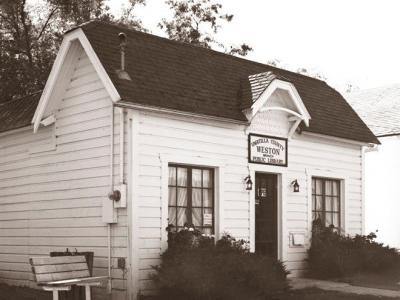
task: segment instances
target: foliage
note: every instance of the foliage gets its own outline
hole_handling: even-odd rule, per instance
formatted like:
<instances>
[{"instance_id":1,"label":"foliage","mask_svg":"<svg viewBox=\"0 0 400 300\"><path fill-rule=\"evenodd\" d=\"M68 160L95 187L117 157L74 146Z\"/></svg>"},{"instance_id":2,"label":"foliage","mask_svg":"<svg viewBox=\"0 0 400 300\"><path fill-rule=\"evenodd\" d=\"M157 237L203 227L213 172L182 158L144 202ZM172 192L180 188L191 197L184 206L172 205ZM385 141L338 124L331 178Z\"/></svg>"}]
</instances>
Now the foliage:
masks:
<instances>
[{"instance_id":1,"label":"foliage","mask_svg":"<svg viewBox=\"0 0 400 300\"><path fill-rule=\"evenodd\" d=\"M43 0L30 4L25 0L2 0L0 6L0 103L43 89L62 38L63 33L69 29L84 22L94 19L121 24L141 30L143 28L141 22L134 16L134 10L137 5L144 5L146 0L130 0L130 5L123 10L120 18L116 18L109 12L109 8L104 4L104 0Z\"/></svg>"},{"instance_id":2,"label":"foliage","mask_svg":"<svg viewBox=\"0 0 400 300\"><path fill-rule=\"evenodd\" d=\"M90 20L94 17L99 17L103 12L104 0L48 0L49 5L53 6L55 9L59 10L62 15L63 15L65 20L68 20L75 24L80 24L86 22Z\"/></svg>"},{"instance_id":3,"label":"foliage","mask_svg":"<svg viewBox=\"0 0 400 300\"><path fill-rule=\"evenodd\" d=\"M311 276L321 278L331 278L348 276L358 272L383 272L394 267L400 267L400 254L395 248L391 248L375 241L376 234L371 232L368 236L358 235L354 237L344 236L334 231L332 227L325 228L317 219L313 224L312 241L311 246L308 252L308 259Z\"/></svg>"},{"instance_id":4,"label":"foliage","mask_svg":"<svg viewBox=\"0 0 400 300\"><path fill-rule=\"evenodd\" d=\"M286 290L287 286L286 276L287 272L282 263L271 258L250 253L246 242L242 240L236 240L229 235L225 235L215 243L213 237L206 237L194 229L190 228L177 233L169 232L169 248L162 256L162 262L159 267L155 267L157 273L154 277L163 299L184 300L188 299L199 300L216 300L267 299Z\"/></svg>"},{"instance_id":5,"label":"foliage","mask_svg":"<svg viewBox=\"0 0 400 300\"><path fill-rule=\"evenodd\" d=\"M221 27L221 21L231 22L233 18L232 14L221 13L222 5L218 3L212 3L211 0L167 0L166 3L175 14L171 20L164 19L159 23L159 27L165 30L170 39L176 40L207 48L211 48L213 46L217 46L226 52L233 55L237 54L240 55L245 56L253 49L248 45L244 43L238 47L230 46L226 47L221 43L215 40L215 36Z\"/></svg>"},{"instance_id":6,"label":"foliage","mask_svg":"<svg viewBox=\"0 0 400 300\"><path fill-rule=\"evenodd\" d=\"M28 13L28 7L25 0L17 0L3 2L0 8L0 71L1 84L0 85L0 101L8 100L15 96L19 96L33 92L41 89L46 79L53 60L55 56L57 36L52 37L49 29L50 25L46 18L42 18L38 15L39 19L34 22L32 15Z\"/></svg>"},{"instance_id":7,"label":"foliage","mask_svg":"<svg viewBox=\"0 0 400 300\"><path fill-rule=\"evenodd\" d=\"M123 8L122 11L121 15L119 19L113 19L113 22L123 26L145 32L149 32L148 31L143 25L141 20L136 16L135 11L138 5L146 5L146 0L129 0L129 4L128 7Z\"/></svg>"}]
</instances>

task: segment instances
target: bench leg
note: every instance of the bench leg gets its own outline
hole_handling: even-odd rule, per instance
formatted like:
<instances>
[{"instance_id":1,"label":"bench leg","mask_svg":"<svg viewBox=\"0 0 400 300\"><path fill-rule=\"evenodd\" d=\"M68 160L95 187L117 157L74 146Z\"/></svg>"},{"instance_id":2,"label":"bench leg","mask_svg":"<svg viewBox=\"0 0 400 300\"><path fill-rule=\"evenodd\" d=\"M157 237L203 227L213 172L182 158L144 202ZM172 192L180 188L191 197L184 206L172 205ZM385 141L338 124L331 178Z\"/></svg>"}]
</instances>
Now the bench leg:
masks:
<instances>
[{"instance_id":1,"label":"bench leg","mask_svg":"<svg viewBox=\"0 0 400 300\"><path fill-rule=\"evenodd\" d=\"M53 295L53 300L59 300L59 297L58 290L54 290L52 291Z\"/></svg>"},{"instance_id":2,"label":"bench leg","mask_svg":"<svg viewBox=\"0 0 400 300\"><path fill-rule=\"evenodd\" d=\"M91 287L89 285L85 285L85 299L87 300L91 300Z\"/></svg>"}]
</instances>

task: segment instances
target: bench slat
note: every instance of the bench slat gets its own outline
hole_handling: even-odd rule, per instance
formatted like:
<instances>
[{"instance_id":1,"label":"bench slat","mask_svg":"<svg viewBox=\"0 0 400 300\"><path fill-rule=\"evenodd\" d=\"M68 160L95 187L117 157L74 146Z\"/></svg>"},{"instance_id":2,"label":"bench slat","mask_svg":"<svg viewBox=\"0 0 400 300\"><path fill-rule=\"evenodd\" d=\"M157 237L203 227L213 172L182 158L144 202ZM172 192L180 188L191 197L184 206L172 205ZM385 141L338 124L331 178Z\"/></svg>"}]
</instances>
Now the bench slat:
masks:
<instances>
[{"instance_id":1,"label":"bench slat","mask_svg":"<svg viewBox=\"0 0 400 300\"><path fill-rule=\"evenodd\" d=\"M34 270L36 274L55 273L61 272L76 271L87 270L88 268L86 262L84 263L79 263L65 264L45 265L40 265L34 266Z\"/></svg>"},{"instance_id":2,"label":"bench slat","mask_svg":"<svg viewBox=\"0 0 400 300\"><path fill-rule=\"evenodd\" d=\"M42 265L66 264L73 263L81 263L86 262L85 256L57 256L55 257L34 257L30 259L31 264L35 266Z\"/></svg>"},{"instance_id":3,"label":"bench slat","mask_svg":"<svg viewBox=\"0 0 400 300\"><path fill-rule=\"evenodd\" d=\"M87 269L83 271L78 271L66 272L54 273L36 274L36 281L39 283L45 283L54 281L58 281L71 279L86 278L90 276L90 275Z\"/></svg>"}]
</instances>

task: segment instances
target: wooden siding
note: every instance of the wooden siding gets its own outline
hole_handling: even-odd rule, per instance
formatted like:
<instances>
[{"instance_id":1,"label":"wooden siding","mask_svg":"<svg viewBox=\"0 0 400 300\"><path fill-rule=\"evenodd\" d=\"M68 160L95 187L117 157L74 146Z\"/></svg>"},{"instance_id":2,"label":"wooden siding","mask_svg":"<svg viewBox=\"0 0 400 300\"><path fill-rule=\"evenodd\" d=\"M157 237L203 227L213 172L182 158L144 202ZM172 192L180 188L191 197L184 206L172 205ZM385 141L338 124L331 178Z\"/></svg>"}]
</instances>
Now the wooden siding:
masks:
<instances>
[{"instance_id":1,"label":"wooden siding","mask_svg":"<svg viewBox=\"0 0 400 300\"><path fill-rule=\"evenodd\" d=\"M82 48L76 61L73 73L56 114L56 124L46 128L40 128L36 135L31 129L0 137L0 281L12 284L35 286L28 261L29 257L48 255L50 251L64 251L67 247L72 251L95 251L94 276L107 275L107 226L102 221L102 202L110 190L110 124L111 100ZM118 209L118 224L112 225L112 265L113 288L123 295L127 285L125 273L117 268L117 257L128 257L128 222L126 209ZM119 120L117 110L115 116L115 146L114 163L115 183L119 182ZM37 146L54 142L54 148L48 151Z\"/></svg>"},{"instance_id":2,"label":"wooden siding","mask_svg":"<svg viewBox=\"0 0 400 300\"><path fill-rule=\"evenodd\" d=\"M153 113L140 112L138 116L136 140L138 147L138 170L134 170L138 177L138 212L137 225L138 243L136 250L139 256L139 285L142 293L152 293L154 288L148 276L153 273L152 267L158 263L161 249L162 223L161 216L162 206L162 156L187 157L202 157L225 162L223 191L225 201L223 215L224 230L239 238L250 240L250 204L249 193L244 189L243 180L248 174L247 149L247 132L255 132L270 135L282 136L283 132L280 126L268 127L268 123L258 119L274 112L262 113L253 120L255 125L248 128L238 125L229 125L215 122L198 120L191 118L169 116ZM362 232L362 223L361 146L301 135L296 135L289 143L289 164L285 177L288 182L282 182L285 192L285 210L283 214L287 235L282 238L287 250L286 257L286 265L293 275L299 275L305 268L306 248L295 248L289 246L289 232L304 232L309 239L309 212L311 203L308 199L307 180L307 172L314 169L334 172L348 177L348 195L346 216L348 225L347 232L353 234ZM291 192L290 182L296 178L300 185L300 193ZM279 113L277 122L282 122L283 115Z\"/></svg>"}]
</instances>

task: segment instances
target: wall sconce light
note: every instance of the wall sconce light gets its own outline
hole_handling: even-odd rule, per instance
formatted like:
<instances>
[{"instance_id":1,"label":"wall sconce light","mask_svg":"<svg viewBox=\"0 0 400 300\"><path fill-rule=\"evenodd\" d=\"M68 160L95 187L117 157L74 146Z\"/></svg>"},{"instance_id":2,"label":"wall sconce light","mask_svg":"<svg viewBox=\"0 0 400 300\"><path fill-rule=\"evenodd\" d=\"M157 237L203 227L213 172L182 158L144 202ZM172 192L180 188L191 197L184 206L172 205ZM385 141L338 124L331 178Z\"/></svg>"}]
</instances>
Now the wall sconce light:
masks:
<instances>
[{"instance_id":1,"label":"wall sconce light","mask_svg":"<svg viewBox=\"0 0 400 300\"><path fill-rule=\"evenodd\" d=\"M250 175L248 175L244 180L246 184L246 190L250 191L251 189L252 191L253 183L251 179Z\"/></svg>"},{"instance_id":2,"label":"wall sconce light","mask_svg":"<svg viewBox=\"0 0 400 300\"><path fill-rule=\"evenodd\" d=\"M291 182L291 186L293 186L293 192L297 192L295 193L299 192L299 185L297 179Z\"/></svg>"}]
</instances>

